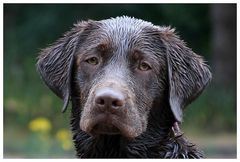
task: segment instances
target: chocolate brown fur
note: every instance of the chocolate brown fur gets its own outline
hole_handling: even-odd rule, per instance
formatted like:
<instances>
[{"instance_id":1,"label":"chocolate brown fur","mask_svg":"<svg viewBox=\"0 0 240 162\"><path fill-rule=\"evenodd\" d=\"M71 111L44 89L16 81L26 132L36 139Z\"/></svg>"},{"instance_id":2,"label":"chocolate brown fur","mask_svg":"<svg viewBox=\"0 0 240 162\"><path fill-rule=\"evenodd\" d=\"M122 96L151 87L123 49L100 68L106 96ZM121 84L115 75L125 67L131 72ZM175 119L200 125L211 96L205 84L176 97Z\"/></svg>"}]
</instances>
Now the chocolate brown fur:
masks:
<instances>
[{"instance_id":1,"label":"chocolate brown fur","mask_svg":"<svg viewBox=\"0 0 240 162\"><path fill-rule=\"evenodd\" d=\"M185 139L182 134L176 133L173 128L181 122L183 109L199 95L211 79L211 74L202 57L196 54L174 33L174 28L156 26L148 22L124 16L100 21L85 21L77 23L71 31L67 32L64 36L51 46L43 50L38 59L37 67L42 78L50 89L57 95L64 100L64 104L63 111L65 111L70 98L72 103L72 116L71 123L74 141L78 157L85 158L107 158L199 158L203 157L202 153L192 144Z\"/></svg>"}]
</instances>

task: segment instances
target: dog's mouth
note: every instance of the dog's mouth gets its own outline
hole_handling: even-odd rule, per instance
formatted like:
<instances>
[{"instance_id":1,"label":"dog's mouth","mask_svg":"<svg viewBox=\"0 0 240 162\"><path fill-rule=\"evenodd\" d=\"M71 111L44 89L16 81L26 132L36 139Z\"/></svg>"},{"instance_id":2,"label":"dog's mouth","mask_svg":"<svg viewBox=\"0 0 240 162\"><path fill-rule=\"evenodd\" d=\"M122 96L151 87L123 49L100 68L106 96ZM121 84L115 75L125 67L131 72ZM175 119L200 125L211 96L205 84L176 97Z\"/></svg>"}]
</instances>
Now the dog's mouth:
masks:
<instances>
[{"instance_id":1,"label":"dog's mouth","mask_svg":"<svg viewBox=\"0 0 240 162\"><path fill-rule=\"evenodd\" d=\"M94 135L104 134L109 135L113 135L120 134L121 132L116 126L109 124L103 123L99 123L95 125L92 129L90 133Z\"/></svg>"},{"instance_id":2,"label":"dog's mouth","mask_svg":"<svg viewBox=\"0 0 240 162\"><path fill-rule=\"evenodd\" d=\"M126 123L122 120L120 120L118 116L114 115L104 114L100 114L92 118L88 119L81 123L80 121L80 125L81 129L93 136L102 135L116 135L120 134L125 137L130 139L134 138L138 135L133 127Z\"/></svg>"},{"instance_id":3,"label":"dog's mouth","mask_svg":"<svg viewBox=\"0 0 240 162\"><path fill-rule=\"evenodd\" d=\"M98 135L103 134L110 135L121 134L121 127L119 127L119 122L117 123L113 121L116 121L115 117L112 115L102 114L100 114L98 115L92 119L91 118L87 127L87 132L92 135Z\"/></svg>"}]
</instances>

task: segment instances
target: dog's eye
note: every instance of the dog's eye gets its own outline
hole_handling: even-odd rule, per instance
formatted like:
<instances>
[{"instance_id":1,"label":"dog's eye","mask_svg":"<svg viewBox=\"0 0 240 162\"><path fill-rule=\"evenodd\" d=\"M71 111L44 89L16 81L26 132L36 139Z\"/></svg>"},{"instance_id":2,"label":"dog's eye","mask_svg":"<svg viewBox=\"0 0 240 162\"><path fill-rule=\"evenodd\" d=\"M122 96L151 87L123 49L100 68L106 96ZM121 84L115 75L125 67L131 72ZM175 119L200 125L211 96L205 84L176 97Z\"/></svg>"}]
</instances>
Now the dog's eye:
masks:
<instances>
[{"instance_id":1,"label":"dog's eye","mask_svg":"<svg viewBox=\"0 0 240 162\"><path fill-rule=\"evenodd\" d=\"M87 58L86 62L92 65L97 65L99 62L97 57L92 57L88 59Z\"/></svg>"},{"instance_id":2,"label":"dog's eye","mask_svg":"<svg viewBox=\"0 0 240 162\"><path fill-rule=\"evenodd\" d=\"M138 69L142 71L147 71L151 69L150 65L149 65L145 62L141 62L139 65Z\"/></svg>"}]
</instances>

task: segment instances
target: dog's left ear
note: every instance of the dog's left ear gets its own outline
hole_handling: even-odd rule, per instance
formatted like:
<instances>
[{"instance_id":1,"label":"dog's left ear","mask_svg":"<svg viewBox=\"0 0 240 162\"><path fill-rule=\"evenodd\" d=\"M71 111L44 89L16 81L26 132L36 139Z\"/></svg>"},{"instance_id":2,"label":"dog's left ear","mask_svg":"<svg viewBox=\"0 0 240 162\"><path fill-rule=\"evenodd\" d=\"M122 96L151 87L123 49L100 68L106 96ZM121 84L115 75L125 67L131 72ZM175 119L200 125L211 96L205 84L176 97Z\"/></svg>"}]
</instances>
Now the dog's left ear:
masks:
<instances>
[{"instance_id":1,"label":"dog's left ear","mask_svg":"<svg viewBox=\"0 0 240 162\"><path fill-rule=\"evenodd\" d=\"M181 123L183 114L183 109L197 97L199 96L205 87L211 79L211 73L208 67L204 62L203 58L195 53L189 48L185 44L174 32L174 30L167 27L165 28L160 28L160 35L162 40L166 47L166 53L168 74L169 92L169 104L176 120Z\"/></svg>"}]
</instances>

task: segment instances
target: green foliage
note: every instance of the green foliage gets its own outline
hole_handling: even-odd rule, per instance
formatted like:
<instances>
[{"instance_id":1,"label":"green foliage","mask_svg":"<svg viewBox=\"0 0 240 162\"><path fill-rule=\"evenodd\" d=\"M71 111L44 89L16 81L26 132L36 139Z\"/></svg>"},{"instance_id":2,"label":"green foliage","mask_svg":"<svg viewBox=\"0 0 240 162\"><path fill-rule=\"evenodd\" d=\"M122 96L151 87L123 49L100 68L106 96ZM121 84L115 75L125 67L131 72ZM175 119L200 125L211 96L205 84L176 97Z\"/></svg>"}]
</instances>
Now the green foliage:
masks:
<instances>
[{"instance_id":1,"label":"green foliage","mask_svg":"<svg viewBox=\"0 0 240 162\"><path fill-rule=\"evenodd\" d=\"M189 128L196 129L196 125L198 129L202 129L202 132L206 132L205 131L213 133L226 132L224 131L231 132L236 132L236 116L237 118L236 109L236 94L235 90L231 89L216 89L216 87L211 87L211 85L207 91L206 91L196 100L189 106L187 108L184 116L185 122L183 123L184 127Z\"/></svg>"}]
</instances>

